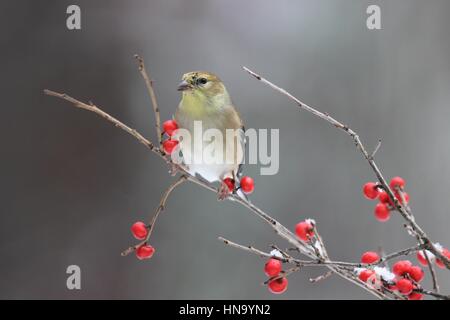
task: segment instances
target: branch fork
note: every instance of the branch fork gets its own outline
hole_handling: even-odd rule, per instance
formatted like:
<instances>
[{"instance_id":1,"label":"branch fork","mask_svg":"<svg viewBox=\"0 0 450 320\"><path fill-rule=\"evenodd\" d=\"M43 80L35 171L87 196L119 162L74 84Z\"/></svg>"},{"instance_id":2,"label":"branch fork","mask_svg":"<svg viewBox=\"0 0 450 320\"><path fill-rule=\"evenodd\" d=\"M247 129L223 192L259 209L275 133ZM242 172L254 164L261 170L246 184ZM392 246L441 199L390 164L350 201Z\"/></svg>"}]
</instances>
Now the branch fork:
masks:
<instances>
[{"instance_id":1,"label":"branch fork","mask_svg":"<svg viewBox=\"0 0 450 320\"><path fill-rule=\"evenodd\" d=\"M411 232L418 244L412 247L398 251L382 257L376 264L367 264L337 261L330 259L323 240L318 231L317 224L313 223L314 237L307 242L302 241L286 227L261 209L249 201L231 193L226 199L236 202L246 208L265 222L282 238L288 242L291 247L287 250L280 250L277 246L272 247L280 252L281 256L272 254L258 249L252 246L244 246L219 236L219 238L224 244L259 256L265 259L277 259L292 266L279 276L286 277L304 267L323 267L329 269L326 273L309 280L313 283L324 280L334 274L358 286L381 299L405 299L405 297L386 288L376 289L359 280L355 272L355 268L368 268L382 265L392 259L422 250L428 250L444 263L446 268L450 270L450 261L434 244L415 220L411 210L404 198L403 190L392 190L388 184L374 160L375 154L379 151L381 144L381 139L372 152L368 152L357 133L348 126L338 121L327 113L323 113L304 103L282 88L269 81L247 67L242 67L245 71L259 81L285 96L295 103L301 109L307 111L349 135L357 148L362 154L377 178L379 187L385 190L394 205L394 209L405 219L405 225ZM138 65L138 69L142 76L151 100L155 121L155 128L158 145L143 136L136 130L131 128L98 107L91 102L85 103L66 94L45 89L44 93L67 101L74 106L94 113L126 132L159 157L172 168L176 168L180 175L168 188L163 195L158 206L150 220L147 237L141 242L124 250L121 255L125 256L135 251L140 246L148 242L155 226L156 221L163 210L170 195L177 187L186 182L191 182L215 193L219 190L215 186L197 177L190 175L183 166L173 163L160 147L162 142L160 111L153 86L154 84L147 72L144 61L140 56L135 55ZM415 291L440 299L450 299L448 295L440 294L435 271L428 256L426 256L433 282L433 290L428 290L421 288ZM288 251L293 252L306 257L306 259L300 259L291 255ZM401 201L395 196L394 191L400 194ZM269 278L264 284L276 279Z\"/></svg>"}]
</instances>

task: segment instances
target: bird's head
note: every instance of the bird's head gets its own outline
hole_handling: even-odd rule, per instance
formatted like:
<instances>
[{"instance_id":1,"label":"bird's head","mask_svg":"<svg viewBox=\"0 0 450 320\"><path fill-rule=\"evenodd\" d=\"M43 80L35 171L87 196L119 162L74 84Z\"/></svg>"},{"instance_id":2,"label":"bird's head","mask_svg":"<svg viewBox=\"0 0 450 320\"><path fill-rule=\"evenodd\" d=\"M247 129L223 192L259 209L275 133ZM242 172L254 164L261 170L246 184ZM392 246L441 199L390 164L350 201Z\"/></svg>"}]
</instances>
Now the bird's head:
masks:
<instances>
[{"instance_id":1,"label":"bird's head","mask_svg":"<svg viewBox=\"0 0 450 320\"><path fill-rule=\"evenodd\" d=\"M193 100L191 102L206 103L216 105L223 103L230 103L228 93L222 81L215 75L211 73L202 71L187 72L182 76L182 80L178 86L178 90L183 92L183 99Z\"/></svg>"}]
</instances>

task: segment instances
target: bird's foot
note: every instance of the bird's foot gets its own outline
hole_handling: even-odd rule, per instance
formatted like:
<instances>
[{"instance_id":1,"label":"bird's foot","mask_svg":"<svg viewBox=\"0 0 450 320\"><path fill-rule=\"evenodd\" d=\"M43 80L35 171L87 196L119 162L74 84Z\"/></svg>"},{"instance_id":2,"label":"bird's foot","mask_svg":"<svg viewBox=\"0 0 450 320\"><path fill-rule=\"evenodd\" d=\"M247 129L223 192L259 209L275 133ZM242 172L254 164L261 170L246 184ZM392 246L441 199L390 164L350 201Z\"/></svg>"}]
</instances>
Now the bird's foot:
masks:
<instances>
[{"instance_id":1,"label":"bird's foot","mask_svg":"<svg viewBox=\"0 0 450 320\"><path fill-rule=\"evenodd\" d=\"M217 197L218 200L221 201L225 200L230 194L230 189L228 185L223 181L222 180L218 190Z\"/></svg>"},{"instance_id":2,"label":"bird's foot","mask_svg":"<svg viewBox=\"0 0 450 320\"><path fill-rule=\"evenodd\" d=\"M169 174L172 176L174 176L180 171L178 165L172 162L170 162L169 165Z\"/></svg>"}]
</instances>

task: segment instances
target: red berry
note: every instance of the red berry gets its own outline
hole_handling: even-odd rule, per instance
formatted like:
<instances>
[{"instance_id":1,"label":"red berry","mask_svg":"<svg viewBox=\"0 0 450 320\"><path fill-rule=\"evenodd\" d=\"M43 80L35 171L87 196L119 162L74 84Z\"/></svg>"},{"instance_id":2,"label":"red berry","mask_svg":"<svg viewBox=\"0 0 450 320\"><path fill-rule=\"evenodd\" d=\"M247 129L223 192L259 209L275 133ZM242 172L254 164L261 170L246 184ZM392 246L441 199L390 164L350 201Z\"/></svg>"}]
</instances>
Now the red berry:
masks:
<instances>
[{"instance_id":1,"label":"red berry","mask_svg":"<svg viewBox=\"0 0 450 320\"><path fill-rule=\"evenodd\" d=\"M152 246L144 244L136 249L136 255L138 259L142 260L151 258L155 251L155 250Z\"/></svg>"},{"instance_id":2,"label":"red berry","mask_svg":"<svg viewBox=\"0 0 450 320\"><path fill-rule=\"evenodd\" d=\"M254 190L254 179L248 176L245 176L241 178L240 182L240 186L243 192L247 194L252 193Z\"/></svg>"},{"instance_id":3,"label":"red berry","mask_svg":"<svg viewBox=\"0 0 450 320\"><path fill-rule=\"evenodd\" d=\"M264 269L265 273L268 277L272 277L276 276L280 273L282 269L282 265L281 261L273 258L270 258L266 263Z\"/></svg>"},{"instance_id":4,"label":"red berry","mask_svg":"<svg viewBox=\"0 0 450 320\"><path fill-rule=\"evenodd\" d=\"M141 240L145 239L148 233L147 227L146 226L143 222L139 221L137 222L136 222L132 225L131 230L133 235L136 239Z\"/></svg>"},{"instance_id":5,"label":"red berry","mask_svg":"<svg viewBox=\"0 0 450 320\"><path fill-rule=\"evenodd\" d=\"M397 287L399 292L405 295L409 295L412 291L414 286L413 287L413 283L410 280L403 278L401 279L399 279L396 284Z\"/></svg>"},{"instance_id":6,"label":"red berry","mask_svg":"<svg viewBox=\"0 0 450 320\"><path fill-rule=\"evenodd\" d=\"M392 269L393 273L397 275L398 276L403 276L407 274L410 270L412 266L412 264L410 261L406 260L401 260L403 261L399 261L393 264Z\"/></svg>"},{"instance_id":7,"label":"red berry","mask_svg":"<svg viewBox=\"0 0 450 320\"><path fill-rule=\"evenodd\" d=\"M363 193L366 198L372 200L378 197L379 191L376 183L372 182L367 182L363 187Z\"/></svg>"},{"instance_id":8,"label":"red berry","mask_svg":"<svg viewBox=\"0 0 450 320\"><path fill-rule=\"evenodd\" d=\"M287 288L288 284L288 280L284 277L281 278L277 279L276 279L269 282L268 287L270 292L276 294L281 294L285 292Z\"/></svg>"},{"instance_id":9,"label":"red berry","mask_svg":"<svg viewBox=\"0 0 450 320\"><path fill-rule=\"evenodd\" d=\"M445 265L440 259L436 259L436 261L435 261L437 266L442 269L446 268L445 267Z\"/></svg>"},{"instance_id":10,"label":"red berry","mask_svg":"<svg viewBox=\"0 0 450 320\"><path fill-rule=\"evenodd\" d=\"M163 123L163 130L167 135L172 136L175 130L178 129L178 126L176 121L174 120L168 120Z\"/></svg>"},{"instance_id":11,"label":"red berry","mask_svg":"<svg viewBox=\"0 0 450 320\"><path fill-rule=\"evenodd\" d=\"M423 294L417 292L413 292L408 295L408 300L422 300L423 298Z\"/></svg>"},{"instance_id":12,"label":"red berry","mask_svg":"<svg viewBox=\"0 0 450 320\"><path fill-rule=\"evenodd\" d=\"M165 140L163 143L163 147L165 152L170 155L178 144L179 142L177 140L173 140L169 139L170 140Z\"/></svg>"},{"instance_id":13,"label":"red berry","mask_svg":"<svg viewBox=\"0 0 450 320\"><path fill-rule=\"evenodd\" d=\"M302 221L297 224L295 228L296 235L302 240L305 241L309 241L310 238L314 236L314 232L313 227L310 223L306 221Z\"/></svg>"},{"instance_id":14,"label":"red berry","mask_svg":"<svg viewBox=\"0 0 450 320\"><path fill-rule=\"evenodd\" d=\"M396 285L397 284L389 284L388 283L387 288L392 291L397 291L398 289Z\"/></svg>"},{"instance_id":15,"label":"red berry","mask_svg":"<svg viewBox=\"0 0 450 320\"><path fill-rule=\"evenodd\" d=\"M416 256L417 258L417 259L421 265L426 266L428 265L428 262L425 256L424 251L418 251Z\"/></svg>"},{"instance_id":16,"label":"red berry","mask_svg":"<svg viewBox=\"0 0 450 320\"><path fill-rule=\"evenodd\" d=\"M230 192L233 192L235 183L234 180L235 179L229 178L225 178L223 181L227 186Z\"/></svg>"},{"instance_id":17,"label":"red berry","mask_svg":"<svg viewBox=\"0 0 450 320\"><path fill-rule=\"evenodd\" d=\"M375 272L373 270L369 269L363 269L359 274L359 276L358 276L361 281L366 282L374 275L375 275Z\"/></svg>"},{"instance_id":18,"label":"red berry","mask_svg":"<svg viewBox=\"0 0 450 320\"><path fill-rule=\"evenodd\" d=\"M381 193L380 191L378 198L381 203L393 205L393 203L390 198L388 194L386 193L388 192L383 191Z\"/></svg>"},{"instance_id":19,"label":"red berry","mask_svg":"<svg viewBox=\"0 0 450 320\"><path fill-rule=\"evenodd\" d=\"M387 205L383 203L379 203L375 206L375 210L374 211L376 219L380 221L381 222L385 222L389 220L390 218L390 211Z\"/></svg>"},{"instance_id":20,"label":"red berry","mask_svg":"<svg viewBox=\"0 0 450 320\"><path fill-rule=\"evenodd\" d=\"M390 186L394 191L397 188L404 188L405 184L405 180L402 178L397 176L397 177L392 178L390 182Z\"/></svg>"},{"instance_id":21,"label":"red berry","mask_svg":"<svg viewBox=\"0 0 450 320\"><path fill-rule=\"evenodd\" d=\"M416 282L420 282L424 277L424 272L421 267L416 266L412 266L408 272L411 278Z\"/></svg>"},{"instance_id":22,"label":"red berry","mask_svg":"<svg viewBox=\"0 0 450 320\"><path fill-rule=\"evenodd\" d=\"M440 268L444 269L445 268L445 264L440 259L436 259L436 265ZM450 251L448 249L444 248L442 251L442 254L449 259L450 259Z\"/></svg>"},{"instance_id":23,"label":"red berry","mask_svg":"<svg viewBox=\"0 0 450 320\"><path fill-rule=\"evenodd\" d=\"M365 252L361 257L361 262L366 264L370 264L373 263L378 262L380 258L378 254L375 252L367 251L369 252Z\"/></svg>"},{"instance_id":24,"label":"red berry","mask_svg":"<svg viewBox=\"0 0 450 320\"><path fill-rule=\"evenodd\" d=\"M409 202L409 198L410 200L409 194L405 192L403 192L403 197L405 201L405 204L408 204ZM394 192L394 193L396 197L399 201L401 204L402 202L402 198L398 192Z\"/></svg>"}]
</instances>

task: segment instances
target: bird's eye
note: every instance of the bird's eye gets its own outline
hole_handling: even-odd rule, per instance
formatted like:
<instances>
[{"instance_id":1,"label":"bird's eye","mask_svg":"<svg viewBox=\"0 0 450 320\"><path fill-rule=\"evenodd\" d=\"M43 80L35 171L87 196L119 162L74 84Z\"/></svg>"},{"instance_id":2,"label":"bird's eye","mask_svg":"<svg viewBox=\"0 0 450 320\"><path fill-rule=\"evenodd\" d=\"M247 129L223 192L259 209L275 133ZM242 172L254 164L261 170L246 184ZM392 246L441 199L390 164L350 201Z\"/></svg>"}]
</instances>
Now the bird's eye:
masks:
<instances>
[{"instance_id":1,"label":"bird's eye","mask_svg":"<svg viewBox=\"0 0 450 320\"><path fill-rule=\"evenodd\" d=\"M197 80L197 84L201 84L202 85L206 84L208 80L205 78L198 78Z\"/></svg>"}]
</instances>

